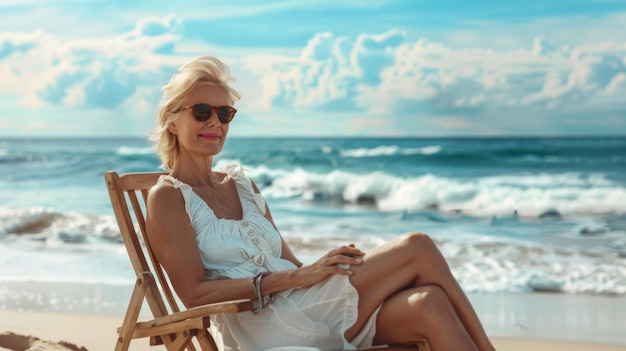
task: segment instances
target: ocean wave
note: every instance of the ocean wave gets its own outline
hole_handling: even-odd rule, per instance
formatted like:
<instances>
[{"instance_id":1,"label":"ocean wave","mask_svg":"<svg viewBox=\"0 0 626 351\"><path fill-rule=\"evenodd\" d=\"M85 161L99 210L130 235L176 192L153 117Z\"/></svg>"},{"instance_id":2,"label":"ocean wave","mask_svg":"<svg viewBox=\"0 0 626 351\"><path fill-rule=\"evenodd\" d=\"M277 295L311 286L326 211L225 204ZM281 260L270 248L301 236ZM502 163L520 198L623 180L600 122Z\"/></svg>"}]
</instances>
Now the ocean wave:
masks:
<instances>
[{"instance_id":1,"label":"ocean wave","mask_svg":"<svg viewBox=\"0 0 626 351\"><path fill-rule=\"evenodd\" d=\"M613 228L618 231L589 236L582 233L568 241L561 233L559 240L552 242L544 238L539 241L522 237L489 235L472 232L478 228L462 218L455 223L451 221L438 223L431 227L431 235L446 258L455 276L465 290L471 292L529 292L546 291L562 293L587 293L613 295L626 295L626 241L623 237L623 227ZM0 262L26 262L22 265L0 265L0 280L20 278L77 281L94 279L93 272L97 271L99 282L116 282L124 276L131 280L133 276L113 217L88 215L74 212L61 212L43 208L15 209L0 208ZM273 212L282 223L281 232L298 257L305 263L313 262L333 248L352 243L366 252L395 238L415 222L408 223L395 216L375 218L366 214L342 214L320 213L285 223L281 211ZM509 222L507 231L532 232L532 228L520 222ZM480 231L489 230L489 226L482 226ZM613 244L606 244L607 240L614 240ZM503 227L491 227L496 231Z\"/></svg>"},{"instance_id":2,"label":"ocean wave","mask_svg":"<svg viewBox=\"0 0 626 351\"><path fill-rule=\"evenodd\" d=\"M371 205L382 211L412 211L424 209L435 209L441 211L463 212L476 216L489 216L515 213L520 216L537 217L549 212L557 212L561 215L616 213L626 213L626 188L622 185L614 182L602 174L585 174L573 173L551 174L523 174L481 177L469 179L458 179L427 174L404 178L378 171L367 174L359 174L338 170L323 174L305 171L299 168L292 171L282 170L272 170L266 167L248 167L252 178L257 182L266 196L274 198L299 198L304 201L314 201L319 204L328 203L341 203Z\"/></svg>"},{"instance_id":3,"label":"ocean wave","mask_svg":"<svg viewBox=\"0 0 626 351\"><path fill-rule=\"evenodd\" d=\"M119 155L125 156L146 155L154 155L155 151L153 147L135 147L124 146L117 148L116 153Z\"/></svg>"},{"instance_id":4,"label":"ocean wave","mask_svg":"<svg viewBox=\"0 0 626 351\"><path fill-rule=\"evenodd\" d=\"M16 240L40 242L48 245L63 244L82 244L97 241L113 242L120 243L121 239L117 224L111 216L105 215L94 215L71 211L63 212L41 207L15 209L9 208L0 208L0 237L11 237Z\"/></svg>"},{"instance_id":5,"label":"ocean wave","mask_svg":"<svg viewBox=\"0 0 626 351\"><path fill-rule=\"evenodd\" d=\"M240 139L234 138L215 159L217 170L234 161L243 164L270 204L273 216L283 235L303 262L312 262L334 247L352 242L367 251L408 231L422 230L435 238L463 287L469 291L519 292L548 291L576 293L625 294L626 216L625 139L604 140L424 139ZM103 281L134 277L114 219L102 174L115 169L118 173L156 171L159 164L150 144L142 139L86 139L0 141L0 150L7 150L0 158L0 260L0 280L18 278L82 281L97 277Z\"/></svg>"},{"instance_id":6,"label":"ocean wave","mask_svg":"<svg viewBox=\"0 0 626 351\"><path fill-rule=\"evenodd\" d=\"M392 156L395 155L431 155L440 152L442 148L439 145L427 146L419 148L404 148L393 145L391 146L379 146L372 148L359 148L355 149L339 150L339 154L344 157L362 158L367 157Z\"/></svg>"},{"instance_id":7,"label":"ocean wave","mask_svg":"<svg viewBox=\"0 0 626 351\"><path fill-rule=\"evenodd\" d=\"M617 253L540 245L536 243L486 240L480 243L445 242L440 245L452 268L454 275L466 291L475 292L553 292L622 295L626 294L626 259Z\"/></svg>"}]
</instances>

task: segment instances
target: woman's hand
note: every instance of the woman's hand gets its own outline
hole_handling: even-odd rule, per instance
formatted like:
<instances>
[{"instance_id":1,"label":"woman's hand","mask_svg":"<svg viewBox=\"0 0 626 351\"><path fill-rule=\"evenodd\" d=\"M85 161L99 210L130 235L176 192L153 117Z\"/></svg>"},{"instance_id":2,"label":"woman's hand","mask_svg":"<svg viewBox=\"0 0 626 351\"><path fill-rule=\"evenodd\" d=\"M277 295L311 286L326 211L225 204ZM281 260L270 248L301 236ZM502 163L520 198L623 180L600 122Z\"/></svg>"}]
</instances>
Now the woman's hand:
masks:
<instances>
[{"instance_id":1,"label":"woman's hand","mask_svg":"<svg viewBox=\"0 0 626 351\"><path fill-rule=\"evenodd\" d=\"M355 244L350 244L330 251L315 262L309 265L305 265L297 270L299 285L302 287L307 287L315 284L333 274L350 275L353 273L346 267L339 267L343 264L352 265L358 265L362 263L362 258L365 254L365 253L355 248Z\"/></svg>"}]
</instances>

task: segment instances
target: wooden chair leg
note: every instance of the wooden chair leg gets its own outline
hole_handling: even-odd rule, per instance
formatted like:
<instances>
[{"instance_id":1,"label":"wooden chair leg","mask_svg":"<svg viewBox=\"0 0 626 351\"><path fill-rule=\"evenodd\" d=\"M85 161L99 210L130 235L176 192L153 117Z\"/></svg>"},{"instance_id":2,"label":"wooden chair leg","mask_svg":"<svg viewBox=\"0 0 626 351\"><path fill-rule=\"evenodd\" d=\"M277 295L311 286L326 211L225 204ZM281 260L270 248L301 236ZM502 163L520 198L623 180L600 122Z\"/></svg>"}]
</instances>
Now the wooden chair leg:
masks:
<instances>
[{"instance_id":1,"label":"wooden chair leg","mask_svg":"<svg viewBox=\"0 0 626 351\"><path fill-rule=\"evenodd\" d=\"M187 347L187 351L196 351L196 348L193 342L193 337L192 338L188 344ZM196 330L192 330L193 334L192 336L194 336L197 338L197 332Z\"/></svg>"},{"instance_id":2,"label":"wooden chair leg","mask_svg":"<svg viewBox=\"0 0 626 351\"><path fill-rule=\"evenodd\" d=\"M214 339L210 333L205 329L206 330L198 330L198 334L196 336L202 351L219 351Z\"/></svg>"},{"instance_id":3,"label":"wooden chair leg","mask_svg":"<svg viewBox=\"0 0 626 351\"><path fill-rule=\"evenodd\" d=\"M124 351L128 350L132 337L133 328L132 328L137 321L141 308L143 300L146 294L146 290L149 282L139 277L136 281L126 313L123 322L122 326L118 331L118 339L115 347L115 351Z\"/></svg>"},{"instance_id":4,"label":"wooden chair leg","mask_svg":"<svg viewBox=\"0 0 626 351\"><path fill-rule=\"evenodd\" d=\"M182 332L177 334L176 338L174 340L167 348L168 351L181 351L185 349L190 343L193 335L189 330L186 330Z\"/></svg>"}]
</instances>

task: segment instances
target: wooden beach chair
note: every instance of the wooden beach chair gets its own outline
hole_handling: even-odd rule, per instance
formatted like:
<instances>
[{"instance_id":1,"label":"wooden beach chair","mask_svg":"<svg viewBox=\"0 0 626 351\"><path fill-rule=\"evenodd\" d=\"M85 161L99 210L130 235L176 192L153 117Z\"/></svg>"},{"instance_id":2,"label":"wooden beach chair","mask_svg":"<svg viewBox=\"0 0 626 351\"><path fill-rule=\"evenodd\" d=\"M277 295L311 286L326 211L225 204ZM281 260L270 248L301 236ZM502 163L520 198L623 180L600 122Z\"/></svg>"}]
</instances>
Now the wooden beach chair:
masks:
<instances>
[{"instance_id":1,"label":"wooden beach chair","mask_svg":"<svg viewBox=\"0 0 626 351\"><path fill-rule=\"evenodd\" d=\"M131 173L120 175L110 170L104 175L114 212L124 243L137 278L122 325L118 330L118 339L114 350L127 350L132 339L143 338L150 338L150 345L164 344L168 350L196 350L192 342L194 338L202 350L218 351L214 338L208 331L210 324L210 316L219 313L235 313L252 309L252 303L248 300L235 301L201 306L181 311L168 279L157 258L151 249L149 240L146 235L145 210L148 191L164 173L155 172L145 173ZM143 303L147 304L154 318L148 321L137 322Z\"/></svg>"},{"instance_id":2,"label":"wooden beach chair","mask_svg":"<svg viewBox=\"0 0 626 351\"><path fill-rule=\"evenodd\" d=\"M209 331L211 316L221 313L235 313L252 310L251 300L239 300L207 305L181 310L168 278L159 261L152 251L149 240L146 234L145 211L148 191L157 181L160 176L168 173L161 172L129 173L119 175L113 171L107 171L104 176L117 223L129 257L137 278L122 325L117 331L119 336L114 350L128 350L132 339L149 338L150 346L163 345L169 350L194 350L198 347L204 351L219 351L214 338ZM429 351L426 341L421 341L416 344L391 347L384 350L412 350ZM153 316L150 320L138 322L143 303L148 306Z\"/></svg>"}]
</instances>

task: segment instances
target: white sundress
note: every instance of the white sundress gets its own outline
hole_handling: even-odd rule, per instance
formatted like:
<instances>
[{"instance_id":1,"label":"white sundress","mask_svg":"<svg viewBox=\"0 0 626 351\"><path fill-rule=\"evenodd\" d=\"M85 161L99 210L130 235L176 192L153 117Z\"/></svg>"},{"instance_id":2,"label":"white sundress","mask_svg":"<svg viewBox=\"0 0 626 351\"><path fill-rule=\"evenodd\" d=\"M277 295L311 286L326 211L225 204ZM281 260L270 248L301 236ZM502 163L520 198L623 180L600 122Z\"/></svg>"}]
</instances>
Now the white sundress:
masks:
<instances>
[{"instance_id":1,"label":"white sundress","mask_svg":"<svg viewBox=\"0 0 626 351\"><path fill-rule=\"evenodd\" d=\"M258 314L250 312L220 315L215 320L222 338L217 338L225 350L260 351L282 346L310 346L325 350L352 350L371 347L375 331L375 323L380 306L374 312L357 336L350 342L344 338L344 332L353 325L357 318L358 293L345 275L334 275L310 287L290 289L276 294L275 300ZM212 210L189 186L170 176L162 176L159 182L167 180L182 192L187 212L195 231L202 261L208 279L223 279L250 278L262 271L279 271L297 268L292 262L281 258L281 238L273 226L264 216L266 209L265 201L261 194L255 192L241 165L231 164L224 168L224 172L235 181L243 212L242 220L218 219Z\"/></svg>"}]
</instances>

